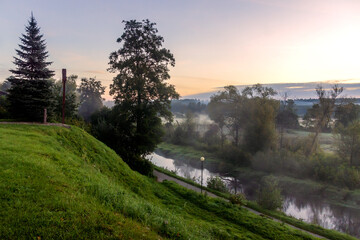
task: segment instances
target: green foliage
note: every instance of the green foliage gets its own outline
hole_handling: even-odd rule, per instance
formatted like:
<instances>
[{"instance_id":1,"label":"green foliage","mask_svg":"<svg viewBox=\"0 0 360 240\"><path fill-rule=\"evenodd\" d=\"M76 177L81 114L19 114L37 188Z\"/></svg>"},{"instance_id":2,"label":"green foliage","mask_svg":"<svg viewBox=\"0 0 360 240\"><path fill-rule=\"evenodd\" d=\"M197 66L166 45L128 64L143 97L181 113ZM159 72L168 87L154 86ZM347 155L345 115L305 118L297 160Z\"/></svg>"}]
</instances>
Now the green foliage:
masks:
<instances>
[{"instance_id":1,"label":"green foliage","mask_svg":"<svg viewBox=\"0 0 360 240\"><path fill-rule=\"evenodd\" d=\"M116 133L113 139L117 144L120 143L123 150L117 151L124 159L131 158L124 155L131 153L133 155L145 155L153 151L158 143L160 143L163 134L160 116L170 121L172 115L169 109L171 100L179 96L176 92L174 86L164 82L170 78L168 66L174 66L175 60L170 51L162 47L163 38L157 34L156 24L146 20L139 22L132 20L130 21L124 21L125 25L124 32L121 37L116 40L122 45L120 49L110 54L109 71L117 74L110 87L110 94L114 96L116 107L114 107L111 119L115 120L109 122L110 127L115 129Z\"/></svg>"},{"instance_id":2,"label":"green foliage","mask_svg":"<svg viewBox=\"0 0 360 240\"><path fill-rule=\"evenodd\" d=\"M43 118L44 108L46 108L48 112L48 116L51 118L53 114L53 95L51 90L52 84L49 80L55 73L47 68L52 62L46 62L47 54L45 40L42 39L43 35L40 34L40 30L35 19L32 14L31 17L26 28L26 34L23 34L20 39L22 44L19 45L20 50L16 50L17 57L14 57L14 64L16 65L16 69L9 71L15 75L8 78L8 80L11 84L11 88L8 90L9 94L8 98L9 102L9 111L12 117L28 121L41 121Z\"/></svg>"},{"instance_id":3,"label":"green foliage","mask_svg":"<svg viewBox=\"0 0 360 240\"><path fill-rule=\"evenodd\" d=\"M211 177L207 179L207 187L218 191L220 192L227 193L228 191L227 187L225 183L220 177L216 176L211 176Z\"/></svg>"},{"instance_id":4,"label":"green foliage","mask_svg":"<svg viewBox=\"0 0 360 240\"><path fill-rule=\"evenodd\" d=\"M162 132L161 123L159 118L155 117L152 118L153 122L148 124L148 131L146 135L136 135L135 126L131 124L131 122L127 121L127 115L123 113L121 108L117 105L110 109L105 107L91 117L91 124L92 128L91 131L94 136L105 143L110 147L115 150L132 169L140 172L146 175L152 175L152 166L144 158L139 156L139 151L147 152L145 148L155 148L156 144L160 141L160 136ZM150 121L149 117L146 121Z\"/></svg>"},{"instance_id":5,"label":"green foliage","mask_svg":"<svg viewBox=\"0 0 360 240\"><path fill-rule=\"evenodd\" d=\"M312 160L313 164L314 177L318 180L331 183L338 186L345 187L349 189L353 189L360 188L360 172L358 168L352 167L348 167L348 163L344 163L344 159L338 156L321 154L316 154L318 155L313 156Z\"/></svg>"},{"instance_id":6,"label":"green foliage","mask_svg":"<svg viewBox=\"0 0 360 240\"><path fill-rule=\"evenodd\" d=\"M105 93L105 87L102 86L101 81L96 81L96 79L94 78L83 78L82 77L80 86L78 90L79 90L80 94L80 100L79 115L83 117L86 121L90 121L91 115L97 111L99 111L103 106L102 100L103 100L101 96Z\"/></svg>"},{"instance_id":7,"label":"green foliage","mask_svg":"<svg viewBox=\"0 0 360 240\"><path fill-rule=\"evenodd\" d=\"M276 123L279 127L286 128L294 129L299 128L298 116L294 107L294 101L292 100L284 100L286 101L282 101L278 112L276 118Z\"/></svg>"},{"instance_id":8,"label":"green foliage","mask_svg":"<svg viewBox=\"0 0 360 240\"><path fill-rule=\"evenodd\" d=\"M311 114L309 118L312 119L315 132L313 139L311 143L310 151L305 154L309 156L316 150L315 146L319 133L325 128L329 128L330 121L335 109L336 98L343 92L343 88L335 84L330 91L325 91L321 85L317 85L316 92L319 100L319 104L315 104L311 110Z\"/></svg>"},{"instance_id":9,"label":"green foliage","mask_svg":"<svg viewBox=\"0 0 360 240\"><path fill-rule=\"evenodd\" d=\"M72 125L80 128L89 133L91 133L91 124L87 122L79 116L77 114L76 116L69 118L65 118L65 124ZM58 121L60 122L60 118Z\"/></svg>"},{"instance_id":10,"label":"green foliage","mask_svg":"<svg viewBox=\"0 0 360 240\"><path fill-rule=\"evenodd\" d=\"M276 147L276 140L275 121L276 113L278 106L278 102L274 100L268 99L258 98L254 98L249 101L247 105L250 110L249 115L249 121L247 126L245 130L244 137L246 139L245 144L245 149L250 152L254 153L272 148Z\"/></svg>"},{"instance_id":11,"label":"green foliage","mask_svg":"<svg viewBox=\"0 0 360 240\"><path fill-rule=\"evenodd\" d=\"M220 130L217 124L211 124L208 126L208 130L204 133L203 138L203 142L207 144L208 146L215 147L221 143L221 139L219 135Z\"/></svg>"},{"instance_id":12,"label":"green foliage","mask_svg":"<svg viewBox=\"0 0 360 240\"><path fill-rule=\"evenodd\" d=\"M220 158L224 160L223 161L236 167L243 166L249 166L250 164L250 156L248 153L241 149L233 145L226 145L215 154Z\"/></svg>"},{"instance_id":13,"label":"green foliage","mask_svg":"<svg viewBox=\"0 0 360 240\"><path fill-rule=\"evenodd\" d=\"M79 76L73 75L72 75L68 77L65 85L65 117L68 118L74 118L77 114L78 102L76 94L76 87L77 89L76 81L78 77ZM55 102L55 110L54 108L55 115L58 121L61 121L62 116L63 98L63 84L61 80L55 82L53 87Z\"/></svg>"},{"instance_id":14,"label":"green foliage","mask_svg":"<svg viewBox=\"0 0 360 240\"><path fill-rule=\"evenodd\" d=\"M212 96L207 110L211 119L215 121L218 125L220 130L221 146L223 147L225 142L224 127L228 129L229 134L233 140L233 145L238 146L241 144L243 150L253 153L273 147L274 145L276 135L275 128L275 114L278 107L278 102L270 98L277 93L272 88L264 87L259 84L253 85L255 86L245 88L241 93L238 90L235 86L227 86L224 91ZM242 143L241 141L241 135L244 135Z\"/></svg>"},{"instance_id":15,"label":"green foliage","mask_svg":"<svg viewBox=\"0 0 360 240\"><path fill-rule=\"evenodd\" d=\"M49 80L32 80L10 79L11 85L7 98L9 102L9 111L12 117L20 120L27 121L43 121L44 110L46 107L49 120L53 117L54 97L52 89L53 83Z\"/></svg>"},{"instance_id":16,"label":"green foliage","mask_svg":"<svg viewBox=\"0 0 360 240\"><path fill-rule=\"evenodd\" d=\"M342 158L345 158L350 166L360 166L360 120L356 120L348 124L345 128L340 122L338 126L334 131L336 139L337 151L338 155Z\"/></svg>"},{"instance_id":17,"label":"green foliage","mask_svg":"<svg viewBox=\"0 0 360 240\"><path fill-rule=\"evenodd\" d=\"M153 175L153 166L151 162L149 160L142 157L140 157L136 155L130 156L132 155L128 154L126 159L127 159L126 163L128 164L130 168L146 176L152 177Z\"/></svg>"},{"instance_id":18,"label":"green foliage","mask_svg":"<svg viewBox=\"0 0 360 240\"><path fill-rule=\"evenodd\" d=\"M8 108L9 103L8 102L7 98L4 96L0 96L0 119L8 118L9 117Z\"/></svg>"},{"instance_id":19,"label":"green foliage","mask_svg":"<svg viewBox=\"0 0 360 240\"><path fill-rule=\"evenodd\" d=\"M239 145L240 137L240 129L243 128L246 121L246 110L244 102L245 98L243 97L235 86L225 86L224 91L212 96L208 108L209 117L213 120L218 124L221 131L222 147L224 142L223 130L224 126L231 130L230 132L233 138L233 144L237 146Z\"/></svg>"},{"instance_id":20,"label":"green foliage","mask_svg":"<svg viewBox=\"0 0 360 240\"><path fill-rule=\"evenodd\" d=\"M278 183L276 179L272 176L267 176L262 179L262 183L258 192L257 201L258 204L266 209L273 210L275 210L282 207L282 201L281 190L278 186Z\"/></svg>"},{"instance_id":21,"label":"green foliage","mask_svg":"<svg viewBox=\"0 0 360 240\"><path fill-rule=\"evenodd\" d=\"M48 52L46 51L46 47L45 40L42 39L43 35L40 34L40 30L35 19L32 14L31 17L25 29L27 34L23 34L20 38L22 44L19 45L20 50L16 50L17 56L18 57L14 57L14 63L16 66L16 70L11 70L9 71L15 75L9 78L11 79L28 80L50 79L54 75L54 71L52 71L47 68L52 62L46 62L46 58L48 57Z\"/></svg>"},{"instance_id":22,"label":"green foliage","mask_svg":"<svg viewBox=\"0 0 360 240\"><path fill-rule=\"evenodd\" d=\"M229 199L232 204L236 204L242 206L242 205L246 205L247 201L245 195L241 193L237 193L239 194L232 194Z\"/></svg>"},{"instance_id":23,"label":"green foliage","mask_svg":"<svg viewBox=\"0 0 360 240\"><path fill-rule=\"evenodd\" d=\"M360 106L356 104L355 103L355 99L344 99L342 100L346 102L338 105L337 104L335 112L336 126L337 126L341 125L346 127L351 123L359 118L360 114Z\"/></svg>"},{"instance_id":24,"label":"green foliage","mask_svg":"<svg viewBox=\"0 0 360 240\"><path fill-rule=\"evenodd\" d=\"M180 124L178 123L174 130L173 130L171 138L169 140L175 144L186 145L191 145L196 143L196 140L200 139L199 138L199 134L196 130L195 132L196 125L194 117L194 114L191 112L187 112L185 116L185 120L181 123Z\"/></svg>"}]
</instances>

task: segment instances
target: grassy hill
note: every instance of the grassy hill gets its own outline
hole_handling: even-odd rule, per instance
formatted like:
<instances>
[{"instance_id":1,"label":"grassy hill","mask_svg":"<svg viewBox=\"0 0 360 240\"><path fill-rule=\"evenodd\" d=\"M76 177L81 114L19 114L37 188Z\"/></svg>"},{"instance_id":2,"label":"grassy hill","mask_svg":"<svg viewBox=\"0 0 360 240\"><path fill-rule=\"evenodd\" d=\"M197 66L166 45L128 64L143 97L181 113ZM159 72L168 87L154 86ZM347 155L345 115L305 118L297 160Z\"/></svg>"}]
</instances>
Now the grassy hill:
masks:
<instances>
[{"instance_id":1,"label":"grassy hill","mask_svg":"<svg viewBox=\"0 0 360 240\"><path fill-rule=\"evenodd\" d=\"M0 239L313 239L309 235L256 215L222 200L209 198L183 188L171 182L158 183L153 179L148 178L130 170L128 166L109 148L79 128L73 127L69 129L52 126L18 125L0 125L0 221Z\"/></svg>"}]
</instances>

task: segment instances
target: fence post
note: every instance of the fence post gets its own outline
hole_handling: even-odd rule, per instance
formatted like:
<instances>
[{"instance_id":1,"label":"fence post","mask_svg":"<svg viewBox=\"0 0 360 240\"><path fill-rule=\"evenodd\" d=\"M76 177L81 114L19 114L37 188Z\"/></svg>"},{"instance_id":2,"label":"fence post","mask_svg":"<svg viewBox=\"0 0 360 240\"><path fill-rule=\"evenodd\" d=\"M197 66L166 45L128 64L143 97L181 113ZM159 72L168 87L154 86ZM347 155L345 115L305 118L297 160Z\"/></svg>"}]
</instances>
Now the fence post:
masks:
<instances>
[{"instance_id":1,"label":"fence post","mask_svg":"<svg viewBox=\"0 0 360 240\"><path fill-rule=\"evenodd\" d=\"M47 110L48 109L44 108L44 112L43 121L44 124L47 124Z\"/></svg>"},{"instance_id":2,"label":"fence post","mask_svg":"<svg viewBox=\"0 0 360 240\"><path fill-rule=\"evenodd\" d=\"M65 93L66 79L66 69L62 69L62 76L63 90L63 94L62 109L62 124L66 123L64 122L65 120L65 97L66 91Z\"/></svg>"}]
</instances>

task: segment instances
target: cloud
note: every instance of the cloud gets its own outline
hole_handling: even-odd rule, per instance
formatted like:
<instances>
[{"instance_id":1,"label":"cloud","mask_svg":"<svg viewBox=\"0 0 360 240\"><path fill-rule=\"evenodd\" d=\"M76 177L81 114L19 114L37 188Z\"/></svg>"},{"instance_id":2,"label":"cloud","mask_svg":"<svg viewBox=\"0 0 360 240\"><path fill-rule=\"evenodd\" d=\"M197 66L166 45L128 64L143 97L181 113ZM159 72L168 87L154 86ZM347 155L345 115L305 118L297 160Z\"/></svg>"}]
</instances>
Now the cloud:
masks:
<instances>
[{"instance_id":1,"label":"cloud","mask_svg":"<svg viewBox=\"0 0 360 240\"><path fill-rule=\"evenodd\" d=\"M175 75L174 77L174 75L170 78L179 78L186 79L201 80L209 81L224 82L225 80L220 79L216 79L201 77L189 76L177 75L177 76Z\"/></svg>"},{"instance_id":2,"label":"cloud","mask_svg":"<svg viewBox=\"0 0 360 240\"><path fill-rule=\"evenodd\" d=\"M84 70L86 71L82 71L86 73L97 74L107 74L107 72L106 71L96 70Z\"/></svg>"},{"instance_id":3,"label":"cloud","mask_svg":"<svg viewBox=\"0 0 360 240\"><path fill-rule=\"evenodd\" d=\"M291 86L287 87L284 88L288 89L300 89L305 87L302 86Z\"/></svg>"},{"instance_id":4,"label":"cloud","mask_svg":"<svg viewBox=\"0 0 360 240\"><path fill-rule=\"evenodd\" d=\"M355 90L359 90L360 88L360 87L346 87L345 90L351 90L349 91Z\"/></svg>"}]
</instances>

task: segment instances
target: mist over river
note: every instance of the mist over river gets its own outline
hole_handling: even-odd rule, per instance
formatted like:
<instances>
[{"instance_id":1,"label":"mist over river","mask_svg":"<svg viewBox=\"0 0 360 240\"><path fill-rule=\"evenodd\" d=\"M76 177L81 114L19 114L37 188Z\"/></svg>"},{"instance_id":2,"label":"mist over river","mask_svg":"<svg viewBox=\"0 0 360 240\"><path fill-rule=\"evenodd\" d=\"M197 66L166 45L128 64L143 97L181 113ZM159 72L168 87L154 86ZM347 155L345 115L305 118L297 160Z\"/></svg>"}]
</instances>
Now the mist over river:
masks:
<instances>
[{"instance_id":1,"label":"mist over river","mask_svg":"<svg viewBox=\"0 0 360 240\"><path fill-rule=\"evenodd\" d=\"M360 209L326 203L325 199L318 196L304 196L300 193L296 194L283 193L284 201L282 210L287 214L310 223L314 223L328 229L334 229L351 235L360 238ZM192 179L199 183L200 183L201 171L200 164L197 166L190 165L190 161L174 159L161 156L155 153L153 153L147 157L151 162L160 167L162 167L174 172L179 176ZM251 182L242 182L240 188L241 191L245 194L248 199L253 200L256 198L256 184L252 184ZM204 163L204 170L203 174L204 178L204 185L209 177L221 175L221 174L206 167Z\"/></svg>"}]
</instances>

